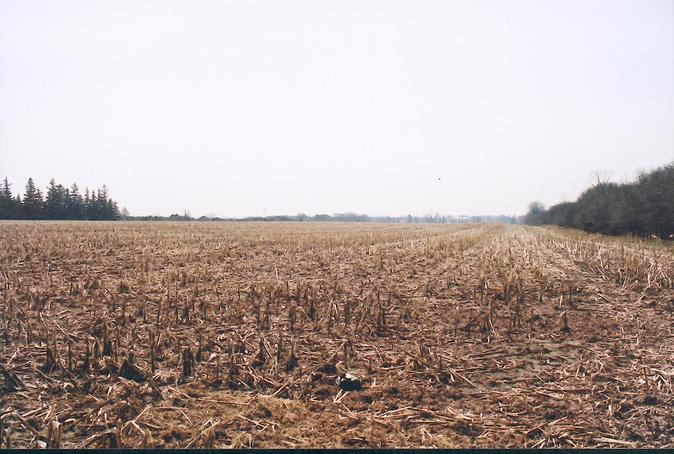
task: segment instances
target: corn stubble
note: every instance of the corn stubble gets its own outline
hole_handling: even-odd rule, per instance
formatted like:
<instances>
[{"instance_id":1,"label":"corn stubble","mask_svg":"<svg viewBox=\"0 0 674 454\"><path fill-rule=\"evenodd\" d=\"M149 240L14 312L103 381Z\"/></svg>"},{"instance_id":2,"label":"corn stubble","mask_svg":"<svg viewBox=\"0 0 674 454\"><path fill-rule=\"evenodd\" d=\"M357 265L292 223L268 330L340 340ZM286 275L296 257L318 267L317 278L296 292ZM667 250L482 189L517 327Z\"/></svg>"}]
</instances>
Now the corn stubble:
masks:
<instances>
[{"instance_id":1,"label":"corn stubble","mask_svg":"<svg viewBox=\"0 0 674 454\"><path fill-rule=\"evenodd\" d=\"M92 448L154 447L672 447L674 354L674 252L671 245L624 238L609 238L553 228L471 225L164 223L7 223L1 224L0 447Z\"/></svg>"}]
</instances>

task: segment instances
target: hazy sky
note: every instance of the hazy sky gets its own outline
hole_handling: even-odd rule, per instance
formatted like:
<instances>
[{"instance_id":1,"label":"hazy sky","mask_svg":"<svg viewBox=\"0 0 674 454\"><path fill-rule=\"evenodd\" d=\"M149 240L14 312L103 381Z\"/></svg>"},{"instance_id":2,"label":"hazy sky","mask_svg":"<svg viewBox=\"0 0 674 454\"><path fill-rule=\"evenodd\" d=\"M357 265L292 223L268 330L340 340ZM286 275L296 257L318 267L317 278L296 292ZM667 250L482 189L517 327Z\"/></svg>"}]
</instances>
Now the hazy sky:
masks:
<instances>
[{"instance_id":1,"label":"hazy sky","mask_svg":"<svg viewBox=\"0 0 674 454\"><path fill-rule=\"evenodd\" d=\"M371 214L521 214L535 198L549 204L576 197L591 181L592 171L608 170L615 180L633 177L638 169L648 169L674 160L674 0L392 1L245 1L66 1L0 0L0 177L7 176L21 192L29 175L44 189L51 177L69 186L75 180L82 186L108 185L112 197L135 214L170 214L188 208L193 215L235 216L356 211Z\"/></svg>"}]
</instances>

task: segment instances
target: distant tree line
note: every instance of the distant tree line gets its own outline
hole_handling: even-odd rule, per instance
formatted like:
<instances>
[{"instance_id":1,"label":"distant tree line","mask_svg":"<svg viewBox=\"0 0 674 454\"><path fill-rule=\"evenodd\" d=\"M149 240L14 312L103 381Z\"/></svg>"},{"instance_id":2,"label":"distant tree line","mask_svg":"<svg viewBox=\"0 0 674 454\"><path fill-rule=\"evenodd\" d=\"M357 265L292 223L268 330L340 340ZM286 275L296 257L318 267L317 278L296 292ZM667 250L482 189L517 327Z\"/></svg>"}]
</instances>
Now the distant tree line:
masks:
<instances>
[{"instance_id":1,"label":"distant tree line","mask_svg":"<svg viewBox=\"0 0 674 454\"><path fill-rule=\"evenodd\" d=\"M347 213L338 213L333 215L323 214L317 214L311 217L305 214L291 215L258 216L241 218L225 218L201 216L196 221L232 221L255 222L365 222L388 223L432 223L453 224L476 223L497 223L516 224L518 219L514 216L449 216L443 215L409 216L370 216L365 214ZM193 220L179 215L172 215L168 217L151 216L130 218L140 220Z\"/></svg>"},{"instance_id":2,"label":"distant tree line","mask_svg":"<svg viewBox=\"0 0 674 454\"><path fill-rule=\"evenodd\" d=\"M32 178L28 179L23 196L19 194L13 195L11 189L11 185L5 177L0 190L0 219L31 220L115 220L120 218L120 211L116 202L109 198L106 186L90 191L87 187L83 196L75 182L69 189L51 180L44 196L42 192L35 184Z\"/></svg>"},{"instance_id":3,"label":"distant tree line","mask_svg":"<svg viewBox=\"0 0 674 454\"><path fill-rule=\"evenodd\" d=\"M630 234L640 236L656 235L661 238L673 238L674 230L674 162L649 172L641 173L635 181L621 184L604 181L599 181L581 194L575 202L566 202L554 205L547 209L539 202L532 203L523 219L524 223L535 225L551 224L581 229L589 232L615 235Z\"/></svg>"}]
</instances>

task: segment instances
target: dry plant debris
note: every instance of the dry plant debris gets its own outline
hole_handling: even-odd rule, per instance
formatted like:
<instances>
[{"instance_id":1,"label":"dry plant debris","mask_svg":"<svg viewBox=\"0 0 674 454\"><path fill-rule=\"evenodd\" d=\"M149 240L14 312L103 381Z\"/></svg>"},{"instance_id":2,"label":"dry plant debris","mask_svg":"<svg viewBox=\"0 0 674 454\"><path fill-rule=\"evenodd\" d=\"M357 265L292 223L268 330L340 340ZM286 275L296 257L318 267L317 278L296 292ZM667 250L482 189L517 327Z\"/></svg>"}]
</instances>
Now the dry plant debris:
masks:
<instances>
[{"instance_id":1,"label":"dry plant debris","mask_svg":"<svg viewBox=\"0 0 674 454\"><path fill-rule=\"evenodd\" d=\"M674 435L674 335L674 249L665 243L595 236L572 231L517 226L270 223L129 223L9 222L0 224L0 389L0 447L8 447L634 447L672 447ZM358 378L359 386L340 386L347 375Z\"/></svg>"}]
</instances>

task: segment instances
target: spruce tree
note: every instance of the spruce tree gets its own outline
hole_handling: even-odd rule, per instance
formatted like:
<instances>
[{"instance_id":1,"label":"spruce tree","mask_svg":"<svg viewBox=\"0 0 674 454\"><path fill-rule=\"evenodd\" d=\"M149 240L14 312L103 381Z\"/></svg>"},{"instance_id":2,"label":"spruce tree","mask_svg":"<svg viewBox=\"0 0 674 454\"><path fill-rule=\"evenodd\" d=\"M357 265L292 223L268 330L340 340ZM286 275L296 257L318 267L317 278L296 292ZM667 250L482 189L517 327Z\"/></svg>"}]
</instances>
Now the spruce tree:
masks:
<instances>
[{"instance_id":1,"label":"spruce tree","mask_svg":"<svg viewBox=\"0 0 674 454\"><path fill-rule=\"evenodd\" d=\"M87 220L92 219L91 214L92 214L90 193L88 187L86 187L85 190L85 194L83 208L83 219Z\"/></svg>"},{"instance_id":2,"label":"spruce tree","mask_svg":"<svg viewBox=\"0 0 674 454\"><path fill-rule=\"evenodd\" d=\"M49 185L44 206L45 210L45 217L48 219L59 219L59 215L60 195L56 184L54 179L52 178Z\"/></svg>"},{"instance_id":3,"label":"spruce tree","mask_svg":"<svg viewBox=\"0 0 674 454\"><path fill-rule=\"evenodd\" d=\"M83 206L83 201L82 197L79 192L79 189L76 183L73 183L70 189L68 203L66 210L68 219L78 220L80 219L84 219Z\"/></svg>"},{"instance_id":4,"label":"spruce tree","mask_svg":"<svg viewBox=\"0 0 674 454\"><path fill-rule=\"evenodd\" d=\"M25 188L25 193L23 198L22 211L22 218L31 220L43 218L43 201L41 192L35 185L31 177L29 178Z\"/></svg>"},{"instance_id":5,"label":"spruce tree","mask_svg":"<svg viewBox=\"0 0 674 454\"><path fill-rule=\"evenodd\" d=\"M16 202L11 192L11 185L5 176L2 187L0 189L0 219L14 219L17 217Z\"/></svg>"}]
</instances>

